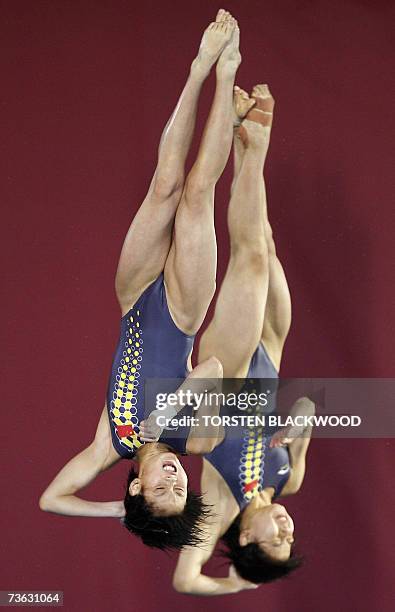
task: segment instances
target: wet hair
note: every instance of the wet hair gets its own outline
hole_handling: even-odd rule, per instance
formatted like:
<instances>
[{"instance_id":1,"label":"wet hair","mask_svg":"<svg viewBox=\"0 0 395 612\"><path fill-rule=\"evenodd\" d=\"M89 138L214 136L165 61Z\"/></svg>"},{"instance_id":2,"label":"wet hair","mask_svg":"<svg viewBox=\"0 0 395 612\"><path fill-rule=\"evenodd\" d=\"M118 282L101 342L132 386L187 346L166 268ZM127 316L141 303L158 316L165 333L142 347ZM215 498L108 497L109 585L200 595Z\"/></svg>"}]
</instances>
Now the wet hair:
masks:
<instances>
[{"instance_id":1,"label":"wet hair","mask_svg":"<svg viewBox=\"0 0 395 612\"><path fill-rule=\"evenodd\" d=\"M222 537L223 542L227 545L227 549L222 551L222 555L228 558L234 566L238 574L243 578L249 581L257 584L269 582L283 578L302 565L303 558L295 554L292 548L290 558L285 561L279 561L272 558L266 553L255 543L250 543L245 546L239 546L240 527L242 512L236 518Z\"/></svg>"},{"instance_id":2,"label":"wet hair","mask_svg":"<svg viewBox=\"0 0 395 612\"><path fill-rule=\"evenodd\" d=\"M162 550L179 550L186 546L196 546L205 542L205 535L200 523L210 514L210 506L203 503L202 496L188 490L184 510L178 514L167 516L155 515L151 505L147 502L142 494L130 495L129 488L131 482L138 476L132 466L128 476L125 494L124 503L126 514L123 520L124 526L131 532L142 539L143 543L148 546L158 548Z\"/></svg>"}]
</instances>

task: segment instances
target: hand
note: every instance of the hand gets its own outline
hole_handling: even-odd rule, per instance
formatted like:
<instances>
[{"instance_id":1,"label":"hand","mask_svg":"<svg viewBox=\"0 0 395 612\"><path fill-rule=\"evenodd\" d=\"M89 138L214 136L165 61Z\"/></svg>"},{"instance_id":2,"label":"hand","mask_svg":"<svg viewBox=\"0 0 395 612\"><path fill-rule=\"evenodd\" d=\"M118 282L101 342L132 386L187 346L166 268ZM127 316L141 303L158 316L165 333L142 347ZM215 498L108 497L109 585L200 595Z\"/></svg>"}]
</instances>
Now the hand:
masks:
<instances>
[{"instance_id":1,"label":"hand","mask_svg":"<svg viewBox=\"0 0 395 612\"><path fill-rule=\"evenodd\" d=\"M295 438L290 436L290 428L283 428L285 429L278 430L272 437L269 444L270 448L284 447L292 443Z\"/></svg>"},{"instance_id":2,"label":"hand","mask_svg":"<svg viewBox=\"0 0 395 612\"><path fill-rule=\"evenodd\" d=\"M155 410L149 415L149 417L139 423L140 431L139 436L142 441L147 442L155 442L159 440L161 435L163 431L163 427L161 427L157 424L156 420L158 416L163 415L163 411Z\"/></svg>"},{"instance_id":3,"label":"hand","mask_svg":"<svg viewBox=\"0 0 395 612\"><path fill-rule=\"evenodd\" d=\"M254 589L258 588L259 585L257 584L244 579L238 574L234 566L230 565L228 577L242 590Z\"/></svg>"},{"instance_id":4,"label":"hand","mask_svg":"<svg viewBox=\"0 0 395 612\"><path fill-rule=\"evenodd\" d=\"M272 437L269 444L270 448L277 447L282 447L290 445L293 441L302 435L306 428L302 426L289 426L277 431Z\"/></svg>"}]
</instances>

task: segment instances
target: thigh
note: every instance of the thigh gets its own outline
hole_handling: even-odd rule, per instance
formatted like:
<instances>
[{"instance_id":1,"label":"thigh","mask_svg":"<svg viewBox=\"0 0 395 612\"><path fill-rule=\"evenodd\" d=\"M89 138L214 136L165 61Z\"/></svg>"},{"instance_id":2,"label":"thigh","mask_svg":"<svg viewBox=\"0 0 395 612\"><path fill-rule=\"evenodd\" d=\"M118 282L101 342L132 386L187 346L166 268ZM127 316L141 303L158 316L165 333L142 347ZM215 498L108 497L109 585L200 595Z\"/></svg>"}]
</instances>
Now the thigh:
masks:
<instances>
[{"instance_id":1,"label":"thigh","mask_svg":"<svg viewBox=\"0 0 395 612\"><path fill-rule=\"evenodd\" d=\"M267 258L255 257L255 262L252 253L235 257L231 257L226 274L220 289L213 319L202 337L199 350L199 360L204 359L212 355L216 356L222 363L224 370L224 377L232 378L243 377L247 374L251 359L260 341L268 287Z\"/></svg>"},{"instance_id":2,"label":"thigh","mask_svg":"<svg viewBox=\"0 0 395 612\"><path fill-rule=\"evenodd\" d=\"M165 280L169 304L174 315L183 330L189 333L196 333L203 321L215 291L215 282L217 259L217 250L214 223L214 189L198 195L192 203L184 192L177 212L175 222L175 230L173 241L165 267Z\"/></svg>"},{"instance_id":3,"label":"thigh","mask_svg":"<svg viewBox=\"0 0 395 612\"><path fill-rule=\"evenodd\" d=\"M277 256L273 254L269 256L269 284L267 300L261 338L269 354L276 363L280 362L283 349L290 328L292 312L291 299L290 293L284 270Z\"/></svg>"},{"instance_id":4,"label":"thigh","mask_svg":"<svg viewBox=\"0 0 395 612\"><path fill-rule=\"evenodd\" d=\"M148 285L156 279L163 270L170 248L173 228L179 197L160 198L151 189L135 216L129 228L122 247L115 279L116 293L122 309L127 312Z\"/></svg>"}]
</instances>

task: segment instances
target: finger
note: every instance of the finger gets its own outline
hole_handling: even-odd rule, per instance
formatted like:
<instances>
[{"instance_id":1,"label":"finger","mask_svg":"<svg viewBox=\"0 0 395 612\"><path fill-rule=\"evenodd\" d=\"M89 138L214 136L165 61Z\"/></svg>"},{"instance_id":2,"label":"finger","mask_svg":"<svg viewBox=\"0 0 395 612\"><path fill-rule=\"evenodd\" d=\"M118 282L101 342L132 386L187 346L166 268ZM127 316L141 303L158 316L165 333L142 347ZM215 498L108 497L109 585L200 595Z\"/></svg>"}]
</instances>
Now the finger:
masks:
<instances>
[{"instance_id":1,"label":"finger","mask_svg":"<svg viewBox=\"0 0 395 612\"><path fill-rule=\"evenodd\" d=\"M139 438L143 440L152 437L152 431L151 433L148 429L144 430L141 430L140 428L139 437Z\"/></svg>"},{"instance_id":2,"label":"finger","mask_svg":"<svg viewBox=\"0 0 395 612\"><path fill-rule=\"evenodd\" d=\"M140 434L145 435L149 434L150 435L154 435L154 432L152 426L149 426L149 424L145 425L147 426L142 426L141 422L140 424Z\"/></svg>"},{"instance_id":3,"label":"finger","mask_svg":"<svg viewBox=\"0 0 395 612\"><path fill-rule=\"evenodd\" d=\"M280 437L275 434L272 438L269 445L271 448L276 447L277 447L281 440Z\"/></svg>"},{"instance_id":4,"label":"finger","mask_svg":"<svg viewBox=\"0 0 395 612\"><path fill-rule=\"evenodd\" d=\"M140 440L146 442L152 442L156 441L155 437L149 436L150 435L146 435L144 436L140 436Z\"/></svg>"}]
</instances>

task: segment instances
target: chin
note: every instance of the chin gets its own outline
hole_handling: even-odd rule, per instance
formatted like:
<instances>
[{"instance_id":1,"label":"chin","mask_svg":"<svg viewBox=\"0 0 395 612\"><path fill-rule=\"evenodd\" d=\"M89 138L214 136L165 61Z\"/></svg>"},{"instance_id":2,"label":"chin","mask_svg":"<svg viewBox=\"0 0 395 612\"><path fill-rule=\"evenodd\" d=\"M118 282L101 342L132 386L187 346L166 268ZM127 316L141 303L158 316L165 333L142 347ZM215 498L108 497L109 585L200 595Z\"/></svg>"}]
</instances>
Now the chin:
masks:
<instances>
[{"instance_id":1,"label":"chin","mask_svg":"<svg viewBox=\"0 0 395 612\"><path fill-rule=\"evenodd\" d=\"M285 507L280 504L279 504L276 503L271 506L271 510L273 514L277 514L281 516L284 516L289 517L289 515Z\"/></svg>"}]
</instances>

